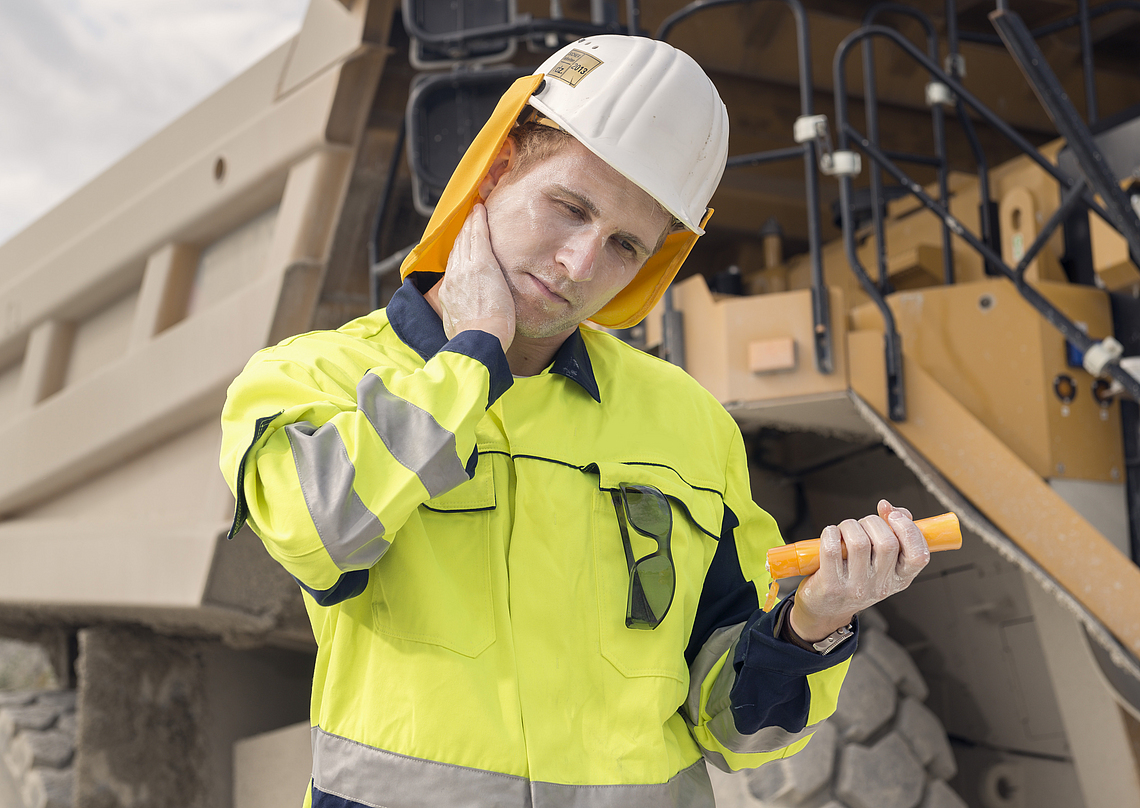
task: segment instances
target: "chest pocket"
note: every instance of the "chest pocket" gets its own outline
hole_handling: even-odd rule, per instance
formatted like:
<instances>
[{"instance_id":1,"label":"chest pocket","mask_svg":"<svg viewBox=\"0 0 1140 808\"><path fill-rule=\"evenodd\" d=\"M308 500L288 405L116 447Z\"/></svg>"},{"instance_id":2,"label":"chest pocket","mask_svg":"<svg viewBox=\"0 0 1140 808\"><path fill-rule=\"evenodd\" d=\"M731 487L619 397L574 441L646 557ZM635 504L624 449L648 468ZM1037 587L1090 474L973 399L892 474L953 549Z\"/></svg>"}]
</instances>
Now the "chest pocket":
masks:
<instances>
[{"instance_id":1,"label":"chest pocket","mask_svg":"<svg viewBox=\"0 0 1140 808\"><path fill-rule=\"evenodd\" d=\"M445 493L430 499L413 513L381 560L373 568L373 619L376 631L387 636L444 648L468 657L477 657L496 640L490 566L490 520L496 501L493 457L484 456L479 459L474 478Z\"/></svg>"},{"instance_id":2,"label":"chest pocket","mask_svg":"<svg viewBox=\"0 0 1140 808\"><path fill-rule=\"evenodd\" d=\"M591 531L593 536L599 598L599 619L601 654L625 677L667 677L684 685L689 680L684 656L704 580L716 548L724 511L720 494L688 485L672 468L615 463L598 463L599 489L594 495ZM674 563L676 587L670 608L661 623L652 630L631 629L625 625L630 581L629 569L611 491L618 490L621 482L655 486L665 494L672 511L671 551ZM656 541L630 528L628 532L635 561L657 550Z\"/></svg>"}]
</instances>

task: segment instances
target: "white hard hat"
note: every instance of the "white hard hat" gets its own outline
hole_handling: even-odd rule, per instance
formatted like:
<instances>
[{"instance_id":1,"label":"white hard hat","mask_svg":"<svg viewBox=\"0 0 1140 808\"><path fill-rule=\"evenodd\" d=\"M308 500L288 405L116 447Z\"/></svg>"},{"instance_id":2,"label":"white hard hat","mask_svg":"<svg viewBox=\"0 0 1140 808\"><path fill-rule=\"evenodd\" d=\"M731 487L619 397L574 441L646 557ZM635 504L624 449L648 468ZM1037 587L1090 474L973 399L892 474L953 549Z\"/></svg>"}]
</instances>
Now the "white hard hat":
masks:
<instances>
[{"instance_id":1,"label":"white hard hat","mask_svg":"<svg viewBox=\"0 0 1140 808\"><path fill-rule=\"evenodd\" d=\"M620 173L644 190L695 234L704 234L701 226L710 199L723 174L728 152L728 115L715 87L693 58L666 43L642 37L600 35L583 38L556 52L534 72L547 76L543 88L532 96L529 103Z\"/></svg>"}]
</instances>

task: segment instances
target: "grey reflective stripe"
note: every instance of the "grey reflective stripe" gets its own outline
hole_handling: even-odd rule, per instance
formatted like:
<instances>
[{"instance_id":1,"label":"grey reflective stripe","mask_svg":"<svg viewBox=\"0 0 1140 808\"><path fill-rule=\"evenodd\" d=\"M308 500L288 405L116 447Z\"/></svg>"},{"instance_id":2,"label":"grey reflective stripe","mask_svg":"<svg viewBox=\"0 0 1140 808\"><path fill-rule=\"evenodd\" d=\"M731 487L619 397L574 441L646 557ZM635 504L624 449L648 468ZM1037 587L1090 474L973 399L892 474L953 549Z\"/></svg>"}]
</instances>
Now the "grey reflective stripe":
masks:
<instances>
[{"instance_id":1,"label":"grey reflective stripe","mask_svg":"<svg viewBox=\"0 0 1140 808\"><path fill-rule=\"evenodd\" d=\"M417 475L431 498L443 493L470 479L458 455L454 434L443 428L429 412L391 393L378 376L370 372L365 374L357 387L357 401L359 410L365 415L388 450L399 463Z\"/></svg>"},{"instance_id":2,"label":"grey reflective stripe","mask_svg":"<svg viewBox=\"0 0 1140 808\"><path fill-rule=\"evenodd\" d=\"M726 748L735 753L743 754L772 752L783 748L813 733L819 724L811 725L797 732L790 732L778 726L765 727L752 734L742 734L737 730L731 710L730 696L736 674L732 662L745 622L733 626L717 629L702 648L690 668L691 684L685 707L690 722L694 724L699 717L701 687L713 666L727 651L728 657L710 689L705 711L711 717L706 725L710 733ZM706 749L706 755L719 769L727 765L719 754L710 755Z\"/></svg>"},{"instance_id":3,"label":"grey reflective stripe","mask_svg":"<svg viewBox=\"0 0 1140 808\"><path fill-rule=\"evenodd\" d=\"M703 746L701 750L706 762L711 764L722 771L730 774L734 773L734 769L729 765L721 753L714 750L704 749Z\"/></svg>"},{"instance_id":4,"label":"grey reflective stripe","mask_svg":"<svg viewBox=\"0 0 1140 808\"><path fill-rule=\"evenodd\" d=\"M525 778L401 755L365 745L312 727L313 783L319 790L362 805L386 808L437 808L441 806L536 808L715 808L713 792L703 761L699 761L662 784L638 785L566 785L531 781Z\"/></svg>"},{"instance_id":5,"label":"grey reflective stripe","mask_svg":"<svg viewBox=\"0 0 1140 808\"><path fill-rule=\"evenodd\" d=\"M370 512L353 489L355 471L339 433L331 423L317 428L307 421L285 426L305 501L311 517L323 544L333 561L341 571L371 568L391 544L383 538L385 529L377 516Z\"/></svg>"},{"instance_id":6,"label":"grey reflective stripe","mask_svg":"<svg viewBox=\"0 0 1140 808\"><path fill-rule=\"evenodd\" d=\"M389 752L325 732L318 727L312 727L313 782L318 789L354 802L386 808L437 808L441 806L522 806L530 804L528 781L524 778L431 761Z\"/></svg>"},{"instance_id":7,"label":"grey reflective stripe","mask_svg":"<svg viewBox=\"0 0 1140 808\"><path fill-rule=\"evenodd\" d=\"M728 708L728 696L735 681L735 670L732 664L737 642L746 624L746 622L716 629L702 647L690 668L690 686L685 708L690 723L695 724L699 723L700 713L700 698L702 686L716 663L731 647L732 651L721 670L713 687L706 710L712 716L719 710Z\"/></svg>"},{"instance_id":8,"label":"grey reflective stripe","mask_svg":"<svg viewBox=\"0 0 1140 808\"><path fill-rule=\"evenodd\" d=\"M710 780L703 759L694 764L679 773L665 783L645 785L565 785L537 782L533 783L533 808L715 808L715 800Z\"/></svg>"},{"instance_id":9,"label":"grey reflective stripe","mask_svg":"<svg viewBox=\"0 0 1140 808\"><path fill-rule=\"evenodd\" d=\"M730 751L741 754L772 752L788 746L812 734L822 722L808 726L798 732L790 732L778 726L765 727L750 735L744 735L737 730L730 710L724 710L711 718L707 726L712 735Z\"/></svg>"}]
</instances>

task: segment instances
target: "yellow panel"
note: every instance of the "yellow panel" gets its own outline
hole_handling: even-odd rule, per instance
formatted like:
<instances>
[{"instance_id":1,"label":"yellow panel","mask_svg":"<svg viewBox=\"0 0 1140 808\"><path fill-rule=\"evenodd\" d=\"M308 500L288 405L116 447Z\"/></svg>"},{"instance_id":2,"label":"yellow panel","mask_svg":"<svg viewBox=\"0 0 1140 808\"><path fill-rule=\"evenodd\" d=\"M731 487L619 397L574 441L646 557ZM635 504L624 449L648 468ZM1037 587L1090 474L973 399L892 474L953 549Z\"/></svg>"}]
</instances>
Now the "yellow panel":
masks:
<instances>
[{"instance_id":1,"label":"yellow panel","mask_svg":"<svg viewBox=\"0 0 1140 808\"><path fill-rule=\"evenodd\" d=\"M703 277L698 275L674 286L674 304L684 312L686 364L687 371L722 402L756 401L813 395L847 390L846 363L843 353L845 322L843 296L838 290L831 290L831 303L835 373L823 374L816 371L810 290L741 297L730 296L717 300L712 296ZM754 373L750 368L750 344L770 340L793 340L797 347L798 360L794 369L771 373ZM652 312L647 322L660 321Z\"/></svg>"},{"instance_id":2,"label":"yellow panel","mask_svg":"<svg viewBox=\"0 0 1140 808\"><path fill-rule=\"evenodd\" d=\"M754 341L749 344L749 355L748 368L755 373L767 373L796 370L799 351L798 343L791 337L779 337L771 339Z\"/></svg>"},{"instance_id":3,"label":"yellow panel","mask_svg":"<svg viewBox=\"0 0 1140 808\"><path fill-rule=\"evenodd\" d=\"M1116 636L1134 656L1140 654L1140 570L1060 497L1037 474L914 361L904 360L904 379L909 417L891 426L1000 529ZM852 389L885 419L886 410L885 378L881 333L855 331L847 336Z\"/></svg>"},{"instance_id":4,"label":"yellow panel","mask_svg":"<svg viewBox=\"0 0 1140 808\"><path fill-rule=\"evenodd\" d=\"M1040 334L1046 382L1052 387L1052 380L1059 374L1069 375L1077 384L1077 396L1066 408L1054 395L1046 408L1052 469L1046 476L1119 482L1123 479L1122 431L1119 404L1113 400L1106 409L1099 406L1092 393L1093 377L1081 368L1072 368L1067 365L1063 337L1040 317L1037 324ZM1074 321L1087 326L1090 336L1101 339L1113 333L1110 304L1107 294L1094 288L1063 283L1042 283L1037 285L1038 291Z\"/></svg>"},{"instance_id":5,"label":"yellow panel","mask_svg":"<svg viewBox=\"0 0 1140 808\"><path fill-rule=\"evenodd\" d=\"M1027 156L1019 156L1002 164L991 171L991 194L999 203L1003 259L1012 267L1017 263L1010 260L1016 252L1013 238L1020 233L1022 250L1028 249L1039 229L1061 203L1057 182ZM1037 266L1036 277L1045 280L1063 280L1065 276L1059 260L1064 250L1063 236L1059 228L1052 235L1033 262ZM1040 148L1042 154L1053 163L1064 141L1056 140ZM1022 214L1019 228L1013 228L1011 220L1015 209L1020 209ZM1030 280L1036 279L1034 275L1028 275Z\"/></svg>"},{"instance_id":6,"label":"yellow panel","mask_svg":"<svg viewBox=\"0 0 1140 808\"><path fill-rule=\"evenodd\" d=\"M1000 279L896 293L889 299L907 354L1041 476L1119 482L1123 469L1118 404L1102 411L1091 395L1093 378L1081 368L1067 366L1064 338L1024 301L1011 283ZM1087 324L1090 335L1100 338L1113 332L1107 296L1100 289L1042 282L1037 288L1075 321ZM880 316L869 304L852 315L854 328L882 329ZM1071 378L1076 388L1076 397L1066 405L1054 391L1054 381L1061 375Z\"/></svg>"},{"instance_id":7,"label":"yellow panel","mask_svg":"<svg viewBox=\"0 0 1140 808\"><path fill-rule=\"evenodd\" d=\"M1140 272L1131 260L1126 240L1121 234L1093 213L1089 219L1094 271L1109 291L1119 291L1133 287L1140 283Z\"/></svg>"}]
</instances>

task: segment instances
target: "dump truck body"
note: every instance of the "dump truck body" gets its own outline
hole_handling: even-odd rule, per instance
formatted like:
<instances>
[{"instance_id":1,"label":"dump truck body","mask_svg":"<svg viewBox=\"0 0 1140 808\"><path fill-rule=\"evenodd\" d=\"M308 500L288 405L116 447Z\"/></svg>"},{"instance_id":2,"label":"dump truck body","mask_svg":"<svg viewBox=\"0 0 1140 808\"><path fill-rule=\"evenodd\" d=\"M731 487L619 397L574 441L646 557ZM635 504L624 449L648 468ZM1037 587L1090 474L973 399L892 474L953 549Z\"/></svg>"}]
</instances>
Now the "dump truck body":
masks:
<instances>
[{"instance_id":1,"label":"dump truck body","mask_svg":"<svg viewBox=\"0 0 1140 808\"><path fill-rule=\"evenodd\" d=\"M475 128L482 98L468 80L533 70L560 40L545 4L522 3L482 22L515 28L471 41L430 33L457 20L419 15L417 3L312 0L300 33L0 247L0 402L6 406L0 469L0 630L48 649L63 695L0 694L1 798L26 804L260 806L300 801L308 776L308 690L315 650L299 591L247 528L227 542L235 504L217 469L220 411L227 386L257 349L312 328L334 328L384 302L397 283L398 256L421 232L432 186L403 157ZM737 418L748 445L755 499L776 517L788 541L816 536L827 523L871 511L882 496L923 516L952 509L966 528L963 550L938 555L914 585L866 617L867 638L838 716L801 757L717 782L719 805L820 805L826 796L847 805L1096 806L1140 804L1140 600L1131 486L1138 426L1127 395L1084 367L1080 348L1025 293L1030 288L1097 343L1112 335L1140 354L1139 277L1125 234L1095 214L1054 232L1015 282L994 272L994 257L1015 268L1066 198L1056 176L993 129L979 125L973 136L990 161L981 173L964 134L946 137L941 181L931 161L913 161L920 186L969 234L992 228L988 259L910 193L883 203L881 221L800 159L730 167L712 205L718 211L667 300L624 339L683 364ZM834 128L832 56L864 22L847 4L805 2L806 9L761 2L703 9L669 27L668 40L692 54L716 81L730 111L733 157L798 147L817 169L827 144L792 139L796 119L826 111ZM876 107L882 147L896 155L931 153L930 73L891 42L875 42L876 81L847 70L854 104ZM1052 164L1079 174L1080 166L1001 45L979 36L959 43L970 91ZM1099 97L1106 114L1122 113L1099 136L1116 169L1140 166L1126 133L1140 80L1122 58L1136 34L1102 16L1097 24ZM430 137L415 129L408 103L427 74L447 76L458 60L459 113L444 107ZM1069 34L1042 34L1074 99L1084 82ZM682 4L640 2L640 26L656 32ZM611 24L617 4L598 4L602 17L567 3L566 18L581 26ZM1038 28L1066 18L1077 4L1051 2L1026 13ZM887 8L880 19L923 43L918 19ZM911 4L947 32L943 4ZM48 738L71 744L72 754L38 754ZM810 56L797 49L797 20L809 29ZM908 785L882 795L883 770ZM983 30L975 12L962 10L963 25ZM868 267L870 287L851 269Z\"/></svg>"}]
</instances>

